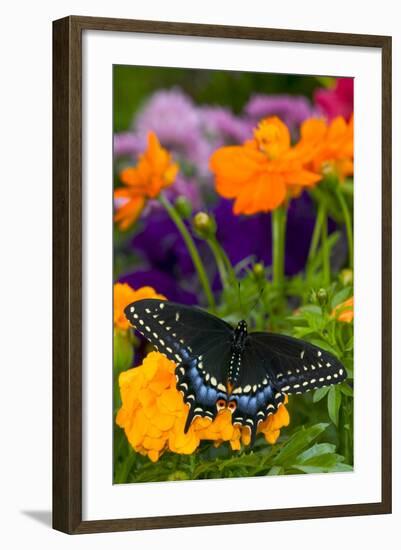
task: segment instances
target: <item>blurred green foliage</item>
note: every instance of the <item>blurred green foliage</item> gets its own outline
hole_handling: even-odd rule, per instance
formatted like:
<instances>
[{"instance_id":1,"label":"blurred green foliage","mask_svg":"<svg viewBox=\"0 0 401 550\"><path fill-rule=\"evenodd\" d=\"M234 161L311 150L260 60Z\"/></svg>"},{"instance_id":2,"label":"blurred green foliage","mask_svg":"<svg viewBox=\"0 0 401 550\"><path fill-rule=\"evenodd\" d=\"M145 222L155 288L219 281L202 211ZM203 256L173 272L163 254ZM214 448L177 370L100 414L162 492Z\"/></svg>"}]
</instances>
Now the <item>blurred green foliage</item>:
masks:
<instances>
[{"instance_id":1,"label":"blurred green foliage","mask_svg":"<svg viewBox=\"0 0 401 550\"><path fill-rule=\"evenodd\" d=\"M239 113L252 94L260 93L273 94L301 94L310 98L315 88L322 86L322 80L318 77L263 73L171 68L115 65L113 69L114 119L114 133L129 129L134 115L151 93L158 89L179 87L198 103L225 106L230 106L234 112Z\"/></svg>"}]
</instances>

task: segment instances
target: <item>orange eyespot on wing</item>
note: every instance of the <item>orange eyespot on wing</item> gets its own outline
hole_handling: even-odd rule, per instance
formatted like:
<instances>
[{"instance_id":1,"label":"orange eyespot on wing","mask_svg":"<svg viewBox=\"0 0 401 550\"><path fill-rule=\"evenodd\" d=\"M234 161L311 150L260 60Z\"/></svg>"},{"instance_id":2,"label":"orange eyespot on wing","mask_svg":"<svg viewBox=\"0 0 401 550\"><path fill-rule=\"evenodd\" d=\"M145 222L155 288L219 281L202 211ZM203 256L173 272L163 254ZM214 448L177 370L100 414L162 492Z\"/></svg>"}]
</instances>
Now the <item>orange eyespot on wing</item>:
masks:
<instances>
[{"instance_id":1,"label":"orange eyespot on wing","mask_svg":"<svg viewBox=\"0 0 401 550\"><path fill-rule=\"evenodd\" d=\"M219 411L226 408L227 404L225 400L223 399L219 399L218 401L217 399L216 405L217 411Z\"/></svg>"}]
</instances>

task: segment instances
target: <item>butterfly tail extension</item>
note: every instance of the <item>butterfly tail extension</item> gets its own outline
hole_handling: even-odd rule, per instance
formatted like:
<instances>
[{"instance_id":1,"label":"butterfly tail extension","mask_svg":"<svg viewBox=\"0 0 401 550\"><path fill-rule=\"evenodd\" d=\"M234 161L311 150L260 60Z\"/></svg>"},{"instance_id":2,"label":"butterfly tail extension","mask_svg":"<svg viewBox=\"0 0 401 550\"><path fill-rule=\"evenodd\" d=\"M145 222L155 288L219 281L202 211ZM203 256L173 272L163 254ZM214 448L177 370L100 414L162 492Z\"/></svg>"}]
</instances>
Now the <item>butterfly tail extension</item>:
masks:
<instances>
[{"instance_id":1,"label":"butterfly tail extension","mask_svg":"<svg viewBox=\"0 0 401 550\"><path fill-rule=\"evenodd\" d=\"M194 419L198 417L205 417L213 421L217 414L216 402L220 399L225 399L226 395L206 385L199 374L195 367L190 365L181 364L177 366L175 370L176 380L176 386L182 395L185 403L189 405L189 409L183 433L187 433Z\"/></svg>"}]
</instances>

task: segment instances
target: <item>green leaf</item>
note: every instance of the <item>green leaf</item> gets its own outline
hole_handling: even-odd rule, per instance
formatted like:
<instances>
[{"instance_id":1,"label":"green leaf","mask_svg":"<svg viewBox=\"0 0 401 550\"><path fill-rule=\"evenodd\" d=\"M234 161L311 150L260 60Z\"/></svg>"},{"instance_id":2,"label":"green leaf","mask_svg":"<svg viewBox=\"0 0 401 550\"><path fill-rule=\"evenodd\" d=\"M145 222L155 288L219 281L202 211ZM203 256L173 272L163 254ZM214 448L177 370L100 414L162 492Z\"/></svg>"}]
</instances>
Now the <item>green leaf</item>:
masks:
<instances>
[{"instance_id":1,"label":"green leaf","mask_svg":"<svg viewBox=\"0 0 401 550\"><path fill-rule=\"evenodd\" d=\"M322 473L327 471L327 470L321 467L310 466L304 465L296 465L296 464L291 466L292 469L298 470L302 472L307 474L318 473Z\"/></svg>"},{"instance_id":2,"label":"green leaf","mask_svg":"<svg viewBox=\"0 0 401 550\"><path fill-rule=\"evenodd\" d=\"M327 454L333 454L336 448L335 445L327 443L318 443L313 445L313 446L297 456L297 464L302 464L316 457Z\"/></svg>"},{"instance_id":3,"label":"green leaf","mask_svg":"<svg viewBox=\"0 0 401 550\"><path fill-rule=\"evenodd\" d=\"M132 366L133 358L134 353L132 343L129 337L126 333L116 330L114 333L114 365L115 371L120 372L129 368Z\"/></svg>"},{"instance_id":4,"label":"green leaf","mask_svg":"<svg viewBox=\"0 0 401 550\"><path fill-rule=\"evenodd\" d=\"M348 384L344 382L344 383L339 385L338 387L341 392L342 393L347 396L352 397L353 397L353 390Z\"/></svg>"},{"instance_id":5,"label":"green leaf","mask_svg":"<svg viewBox=\"0 0 401 550\"><path fill-rule=\"evenodd\" d=\"M272 475L279 475L282 471L282 467L278 466L274 466L268 471L267 475L271 476Z\"/></svg>"},{"instance_id":6,"label":"green leaf","mask_svg":"<svg viewBox=\"0 0 401 550\"><path fill-rule=\"evenodd\" d=\"M343 289L334 295L332 301L331 300L331 305L333 309L337 306L345 301L350 297L351 293L351 289L352 288L348 287Z\"/></svg>"},{"instance_id":7,"label":"green leaf","mask_svg":"<svg viewBox=\"0 0 401 550\"><path fill-rule=\"evenodd\" d=\"M303 313L309 313L318 315L320 317L322 314L322 310L320 306L311 304L310 305L306 305L301 308L300 307L300 312ZM295 316L295 320L297 317L298 316Z\"/></svg>"},{"instance_id":8,"label":"green leaf","mask_svg":"<svg viewBox=\"0 0 401 550\"><path fill-rule=\"evenodd\" d=\"M312 339L311 338L311 343L331 353L335 356L339 355L338 354L338 351L337 351L324 340L316 338Z\"/></svg>"},{"instance_id":9,"label":"green leaf","mask_svg":"<svg viewBox=\"0 0 401 550\"><path fill-rule=\"evenodd\" d=\"M273 460L274 464L282 465L292 460L327 428L328 424L326 423L320 423L308 428L303 427L291 437L281 449Z\"/></svg>"},{"instance_id":10,"label":"green leaf","mask_svg":"<svg viewBox=\"0 0 401 550\"><path fill-rule=\"evenodd\" d=\"M344 350L347 351L352 351L354 346L354 341L353 334L349 339L345 345Z\"/></svg>"},{"instance_id":11,"label":"green leaf","mask_svg":"<svg viewBox=\"0 0 401 550\"><path fill-rule=\"evenodd\" d=\"M346 472L353 471L354 467L348 464L339 463L330 471L341 472Z\"/></svg>"},{"instance_id":12,"label":"green leaf","mask_svg":"<svg viewBox=\"0 0 401 550\"><path fill-rule=\"evenodd\" d=\"M339 411L341 403L341 398L342 394L338 387L334 386L329 388L328 399L328 410L329 416L333 423L338 427L339 417Z\"/></svg>"},{"instance_id":13,"label":"green leaf","mask_svg":"<svg viewBox=\"0 0 401 550\"><path fill-rule=\"evenodd\" d=\"M332 472L333 471L350 471L345 468L341 470L340 469L343 464L344 456L337 454L332 452L313 457L307 461L301 463L297 462L291 465L291 468L299 470L305 473Z\"/></svg>"},{"instance_id":14,"label":"green leaf","mask_svg":"<svg viewBox=\"0 0 401 550\"><path fill-rule=\"evenodd\" d=\"M324 387L316 389L313 395L313 401L314 403L318 402L324 398L327 394L328 393L330 388L328 387Z\"/></svg>"}]
</instances>

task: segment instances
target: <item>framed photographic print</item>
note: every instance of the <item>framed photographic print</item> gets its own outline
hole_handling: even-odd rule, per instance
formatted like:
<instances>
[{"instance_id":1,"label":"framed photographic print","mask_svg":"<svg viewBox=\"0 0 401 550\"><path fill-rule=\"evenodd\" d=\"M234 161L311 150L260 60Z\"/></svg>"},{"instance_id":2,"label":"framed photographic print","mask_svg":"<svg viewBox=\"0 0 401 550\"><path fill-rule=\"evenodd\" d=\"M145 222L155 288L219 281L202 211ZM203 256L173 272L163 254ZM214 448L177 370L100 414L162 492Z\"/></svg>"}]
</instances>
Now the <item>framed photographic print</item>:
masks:
<instances>
[{"instance_id":1,"label":"framed photographic print","mask_svg":"<svg viewBox=\"0 0 401 550\"><path fill-rule=\"evenodd\" d=\"M389 513L391 506L391 37L81 17L74 16L54 21L53 127L54 215L53 527L69 534Z\"/></svg>"}]
</instances>

